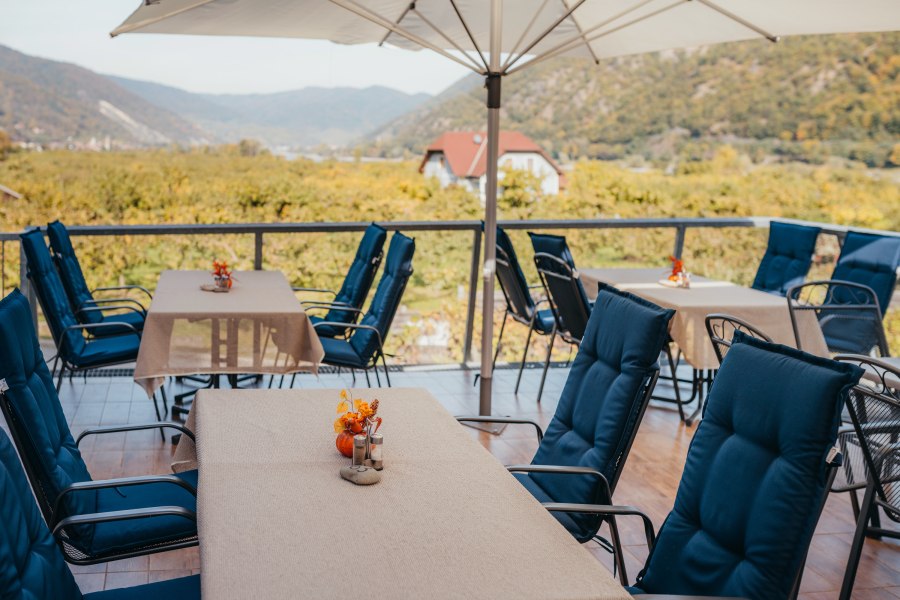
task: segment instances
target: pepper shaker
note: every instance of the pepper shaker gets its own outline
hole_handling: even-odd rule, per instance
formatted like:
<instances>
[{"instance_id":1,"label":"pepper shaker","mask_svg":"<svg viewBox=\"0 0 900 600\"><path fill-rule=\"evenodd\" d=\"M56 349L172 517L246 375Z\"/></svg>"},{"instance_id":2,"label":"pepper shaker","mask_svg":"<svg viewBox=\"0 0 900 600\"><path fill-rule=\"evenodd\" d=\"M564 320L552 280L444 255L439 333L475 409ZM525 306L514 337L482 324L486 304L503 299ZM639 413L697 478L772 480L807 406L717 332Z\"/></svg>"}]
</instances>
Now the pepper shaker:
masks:
<instances>
[{"instance_id":1,"label":"pepper shaker","mask_svg":"<svg viewBox=\"0 0 900 600\"><path fill-rule=\"evenodd\" d=\"M383 469L383 435L379 433L373 433L370 438L370 457L374 468L379 471Z\"/></svg>"}]
</instances>

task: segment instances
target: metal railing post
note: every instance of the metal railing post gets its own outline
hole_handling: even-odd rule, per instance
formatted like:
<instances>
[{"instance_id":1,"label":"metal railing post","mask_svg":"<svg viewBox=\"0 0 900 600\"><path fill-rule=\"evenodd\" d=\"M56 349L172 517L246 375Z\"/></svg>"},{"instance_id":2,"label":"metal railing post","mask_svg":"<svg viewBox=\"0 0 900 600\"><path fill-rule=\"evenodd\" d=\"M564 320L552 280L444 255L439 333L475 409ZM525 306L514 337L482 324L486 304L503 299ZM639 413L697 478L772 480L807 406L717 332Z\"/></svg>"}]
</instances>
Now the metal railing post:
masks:
<instances>
[{"instance_id":1,"label":"metal railing post","mask_svg":"<svg viewBox=\"0 0 900 600\"><path fill-rule=\"evenodd\" d=\"M482 232L480 228L475 228L473 238L473 246L470 271L469 286L463 354L463 363L468 363L471 359L471 354L473 339L474 321L478 282L480 269L480 256L482 236Z\"/></svg>"},{"instance_id":2,"label":"metal railing post","mask_svg":"<svg viewBox=\"0 0 900 600\"><path fill-rule=\"evenodd\" d=\"M263 232L257 231L254 235L254 270L262 270L263 266Z\"/></svg>"},{"instance_id":3,"label":"metal railing post","mask_svg":"<svg viewBox=\"0 0 900 600\"><path fill-rule=\"evenodd\" d=\"M29 303L31 311L32 320L36 330L38 326L37 307L37 302L34 290L27 276L27 259L21 241L19 246L20 250L20 290L25 296Z\"/></svg>"},{"instance_id":4,"label":"metal railing post","mask_svg":"<svg viewBox=\"0 0 900 600\"><path fill-rule=\"evenodd\" d=\"M686 227L685 225L677 225L676 228L675 243L674 241L673 256L677 259L681 259L684 248L685 239Z\"/></svg>"}]
</instances>

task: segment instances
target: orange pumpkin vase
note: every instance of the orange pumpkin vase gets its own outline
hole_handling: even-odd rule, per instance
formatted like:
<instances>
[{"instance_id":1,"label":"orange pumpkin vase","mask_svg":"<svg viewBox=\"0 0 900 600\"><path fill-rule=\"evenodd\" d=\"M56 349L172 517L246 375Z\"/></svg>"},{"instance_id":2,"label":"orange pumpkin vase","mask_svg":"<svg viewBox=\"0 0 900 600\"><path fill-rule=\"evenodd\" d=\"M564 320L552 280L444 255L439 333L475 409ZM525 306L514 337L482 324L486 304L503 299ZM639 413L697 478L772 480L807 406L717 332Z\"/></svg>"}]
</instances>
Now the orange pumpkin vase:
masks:
<instances>
[{"instance_id":1,"label":"orange pumpkin vase","mask_svg":"<svg viewBox=\"0 0 900 600\"><path fill-rule=\"evenodd\" d=\"M342 455L348 458L352 458L354 445L353 440L355 434L353 432L344 430L336 436L336 448Z\"/></svg>"}]
</instances>

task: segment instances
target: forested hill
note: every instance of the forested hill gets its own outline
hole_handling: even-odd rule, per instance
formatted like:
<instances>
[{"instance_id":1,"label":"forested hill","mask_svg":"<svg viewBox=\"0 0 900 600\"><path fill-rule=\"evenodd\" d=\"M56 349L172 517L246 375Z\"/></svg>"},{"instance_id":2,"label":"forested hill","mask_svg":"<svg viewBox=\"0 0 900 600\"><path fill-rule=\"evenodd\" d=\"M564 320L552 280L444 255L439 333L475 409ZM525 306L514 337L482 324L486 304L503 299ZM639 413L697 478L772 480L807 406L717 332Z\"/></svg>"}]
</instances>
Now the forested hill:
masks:
<instances>
[{"instance_id":1,"label":"forested hill","mask_svg":"<svg viewBox=\"0 0 900 600\"><path fill-rule=\"evenodd\" d=\"M889 157L900 136L900 33L785 38L777 44L755 41L607 60L597 65L581 60L561 59L546 62L509 77L504 83L503 127L528 133L554 155L565 157L617 158L631 153L657 158L703 152L716 142L747 144L757 152L794 153L800 158L815 159L828 154L853 157L876 166L890 162ZM442 131L485 127L484 93L480 79L474 76L465 81L378 132L367 147L370 152L391 155L405 151L418 152Z\"/></svg>"}]
</instances>

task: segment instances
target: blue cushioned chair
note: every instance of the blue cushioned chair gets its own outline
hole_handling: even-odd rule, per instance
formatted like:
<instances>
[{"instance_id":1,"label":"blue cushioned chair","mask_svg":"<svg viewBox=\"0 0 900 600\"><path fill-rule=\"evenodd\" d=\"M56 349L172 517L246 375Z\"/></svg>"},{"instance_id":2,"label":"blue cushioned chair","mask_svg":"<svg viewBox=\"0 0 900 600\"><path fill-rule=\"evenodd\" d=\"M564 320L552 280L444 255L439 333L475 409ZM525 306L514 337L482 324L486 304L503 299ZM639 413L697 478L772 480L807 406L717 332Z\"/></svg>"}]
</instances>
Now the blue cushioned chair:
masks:
<instances>
[{"instance_id":1,"label":"blue cushioned chair","mask_svg":"<svg viewBox=\"0 0 900 600\"><path fill-rule=\"evenodd\" d=\"M17 289L0 302L0 391L0 406L17 447L45 520L53 529L67 518L90 513L103 513L159 506L179 506L194 513L196 504L197 471L190 471L176 475L148 476L93 481L78 448L81 439L90 435L168 427L193 437L190 431L174 423L135 424L86 430L75 441L70 432L32 323L28 302ZM172 516L86 524L76 520L60 528L58 539L69 561L78 564L90 564L196 545L196 523Z\"/></svg>"},{"instance_id":2,"label":"blue cushioned chair","mask_svg":"<svg viewBox=\"0 0 900 600\"><path fill-rule=\"evenodd\" d=\"M642 517L651 552L635 586L628 590L633 594L670 594L742 597L754 600L776 600L796 597L808 548L841 454L835 448L843 403L863 372L859 367L810 355L798 350L753 338L737 331L711 389L705 415L691 442L675 503L656 539L650 519L634 508L547 503L544 507L554 512L581 512L606 516L635 515Z\"/></svg>"},{"instance_id":3,"label":"blue cushioned chair","mask_svg":"<svg viewBox=\"0 0 900 600\"><path fill-rule=\"evenodd\" d=\"M58 360L60 369L57 385L58 390L66 370L73 372L136 361L140 340L140 332L132 325L120 322L80 323L74 313L41 232L37 229L21 234L21 243L27 263L27 275L34 288L57 348L54 371ZM99 331L108 332L112 329L129 331L129 334L97 338L91 334ZM85 332L91 336L86 339Z\"/></svg>"},{"instance_id":4,"label":"blue cushioned chair","mask_svg":"<svg viewBox=\"0 0 900 600\"><path fill-rule=\"evenodd\" d=\"M314 324L326 321L339 324L317 327L317 334L321 337L335 338L344 336L348 329L340 323L355 323L373 283L383 256L383 248L388 232L376 223L371 223L366 229L357 249L356 254L339 291L316 288L294 287L294 291L327 293L333 295L333 301L328 302L316 301L302 301L307 311L328 311L322 316L310 315L310 321Z\"/></svg>"},{"instance_id":5,"label":"blue cushioned chair","mask_svg":"<svg viewBox=\"0 0 900 600\"><path fill-rule=\"evenodd\" d=\"M358 324L323 321L314 324L315 329L337 325L342 325L352 332L347 339L322 338L321 342L325 351L325 355L322 362L333 366L364 370L368 381L368 370L373 368L380 386L377 364L379 357L383 363L387 385L391 385L383 345L394 317L399 306L407 283L413 272L412 261L415 251L415 241L399 232L395 232L392 236L382 275L368 310Z\"/></svg>"},{"instance_id":6,"label":"blue cushioned chair","mask_svg":"<svg viewBox=\"0 0 900 600\"><path fill-rule=\"evenodd\" d=\"M518 392L533 332L543 335L552 335L555 329L555 319L552 311L549 307L542 310L540 306L550 301L546 298L535 301L531 293L531 289L542 285L531 286L528 284L509 236L502 228L498 226L496 236L496 272L499 286L504 296L506 306L493 361L495 365L501 348L505 326L509 317L529 327L514 391Z\"/></svg>"},{"instance_id":7,"label":"blue cushioned chair","mask_svg":"<svg viewBox=\"0 0 900 600\"><path fill-rule=\"evenodd\" d=\"M800 343L797 321L798 311L811 310L815 312L830 352L868 354L876 347L882 356L890 356L882 321L897 283L897 269L900 264L900 238L852 232L846 234L840 255L830 280L810 282L791 288L788 293L788 301L798 347Z\"/></svg>"},{"instance_id":8,"label":"blue cushioned chair","mask_svg":"<svg viewBox=\"0 0 900 600\"><path fill-rule=\"evenodd\" d=\"M133 285L97 288L92 290L88 287L79 261L73 247L67 230L64 224L57 220L47 225L47 232L59 275L75 316L82 323L105 323L126 324L131 327L120 326L98 329L93 333L97 337L103 337L130 333L132 328L142 331L146 314L146 307L137 300L125 297L111 298L94 298L95 292L138 290L152 300L150 292L141 286Z\"/></svg>"},{"instance_id":9,"label":"blue cushioned chair","mask_svg":"<svg viewBox=\"0 0 900 600\"><path fill-rule=\"evenodd\" d=\"M557 335L566 342L575 346L579 345L584 334L591 312L592 306L575 267L573 256L568 247L565 237L529 232L535 254L534 258L538 273L550 304L556 327L552 329L537 399L540 402L552 351L553 343Z\"/></svg>"},{"instance_id":10,"label":"blue cushioned chair","mask_svg":"<svg viewBox=\"0 0 900 600\"><path fill-rule=\"evenodd\" d=\"M540 445L530 465L518 465L509 467L519 481L541 502L609 503L647 405L659 372L657 362L662 346L667 340L669 323L674 313L629 293L601 284L586 330L559 401L557 409L544 436L537 423L515 419L491 417L457 417L462 422L528 423L537 429ZM556 513L560 522L582 543L595 539L604 518L596 515ZM609 521L618 570L625 584L627 579L615 520L613 516Z\"/></svg>"},{"instance_id":11,"label":"blue cushioned chair","mask_svg":"<svg viewBox=\"0 0 900 600\"><path fill-rule=\"evenodd\" d=\"M82 595L70 571L55 545L53 537L36 506L15 452L5 433L0 430L0 597L43 600L147 600L163 598L170 600L200 600L200 586L199 575L134 587ZM95 524L105 519L110 523L122 523L135 518L145 519L152 515L161 518L195 521L195 514L179 507L157 507L136 511L127 511L113 515L91 514L72 517L83 525Z\"/></svg>"},{"instance_id":12,"label":"blue cushioned chair","mask_svg":"<svg viewBox=\"0 0 900 600\"><path fill-rule=\"evenodd\" d=\"M803 282L810 268L820 228L777 222L770 222L767 249L759 265L752 288L784 296L790 288Z\"/></svg>"}]
</instances>

